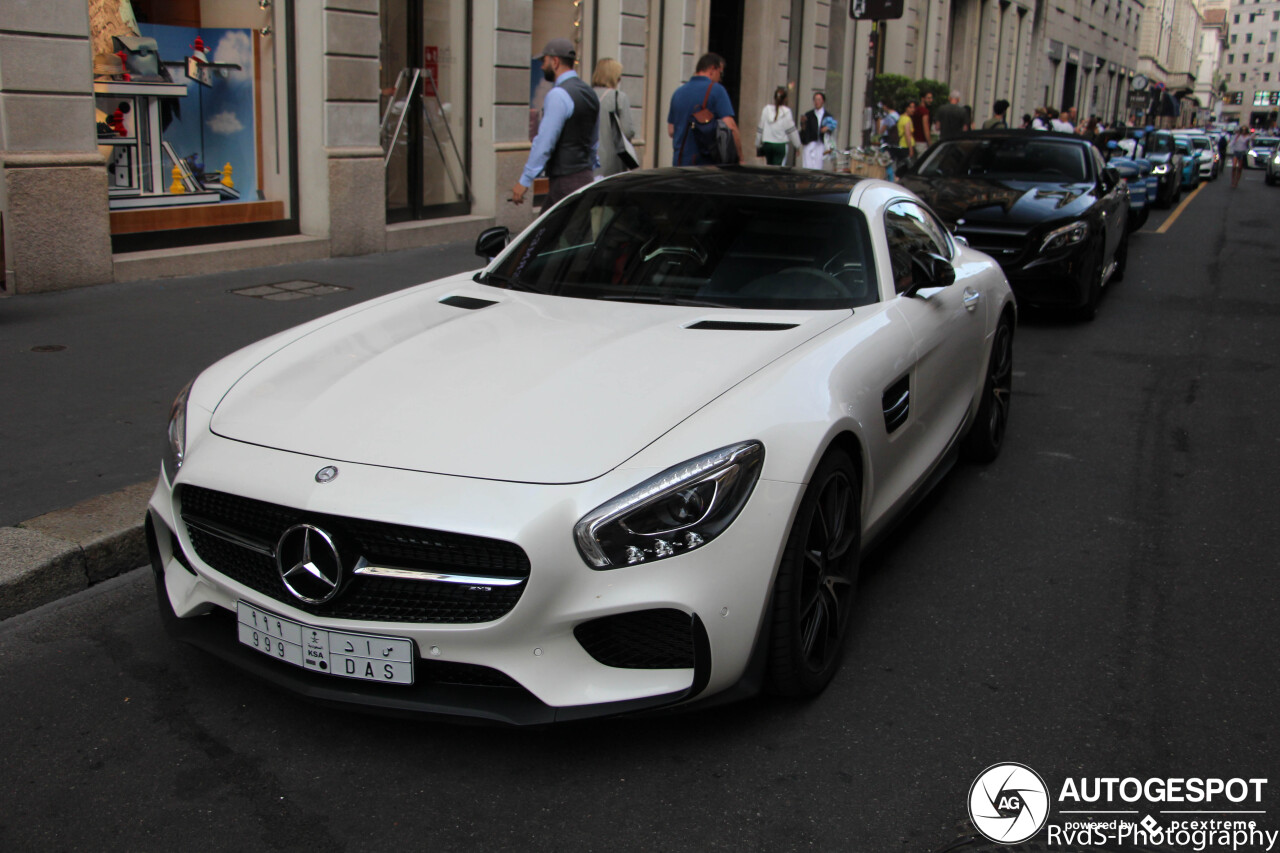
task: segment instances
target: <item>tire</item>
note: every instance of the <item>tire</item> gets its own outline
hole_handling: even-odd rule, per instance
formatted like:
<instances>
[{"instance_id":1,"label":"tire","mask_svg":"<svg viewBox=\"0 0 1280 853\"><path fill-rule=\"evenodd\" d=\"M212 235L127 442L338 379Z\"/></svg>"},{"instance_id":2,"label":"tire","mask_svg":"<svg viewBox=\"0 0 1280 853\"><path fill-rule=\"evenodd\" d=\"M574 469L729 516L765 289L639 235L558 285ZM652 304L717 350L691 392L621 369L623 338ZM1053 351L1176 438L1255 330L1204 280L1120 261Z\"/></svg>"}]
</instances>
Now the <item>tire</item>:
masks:
<instances>
[{"instance_id":1,"label":"tire","mask_svg":"<svg viewBox=\"0 0 1280 853\"><path fill-rule=\"evenodd\" d=\"M850 456L834 447L821 460L803 496L786 544L773 590L768 683L772 693L787 696L814 696L824 690L838 670L857 582L861 543L861 482Z\"/></svg>"},{"instance_id":2,"label":"tire","mask_svg":"<svg viewBox=\"0 0 1280 853\"><path fill-rule=\"evenodd\" d=\"M1012 346L1013 328L1009 319L1002 319L995 332L980 404L973 423L961 446L961 452L968 461L985 464L993 461L1000 453L1007 429L1011 399L1013 354Z\"/></svg>"},{"instance_id":3,"label":"tire","mask_svg":"<svg viewBox=\"0 0 1280 853\"><path fill-rule=\"evenodd\" d=\"M1092 271L1087 287L1086 303L1079 309L1079 315L1082 320L1091 321L1096 317L1101 298L1102 286L1102 275L1104 268L1104 249L1100 244L1095 251L1096 259L1091 258L1089 267Z\"/></svg>"}]
</instances>

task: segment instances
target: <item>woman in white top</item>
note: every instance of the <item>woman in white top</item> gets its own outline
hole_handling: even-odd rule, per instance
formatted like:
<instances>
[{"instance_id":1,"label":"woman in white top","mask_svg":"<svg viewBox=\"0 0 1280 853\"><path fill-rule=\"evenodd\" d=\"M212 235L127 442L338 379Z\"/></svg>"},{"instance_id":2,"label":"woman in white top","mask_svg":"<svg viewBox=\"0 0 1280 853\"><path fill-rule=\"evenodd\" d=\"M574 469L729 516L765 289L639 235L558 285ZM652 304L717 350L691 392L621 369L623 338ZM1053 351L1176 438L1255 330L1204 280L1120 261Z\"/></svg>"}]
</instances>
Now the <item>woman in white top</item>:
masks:
<instances>
[{"instance_id":1,"label":"woman in white top","mask_svg":"<svg viewBox=\"0 0 1280 853\"><path fill-rule=\"evenodd\" d=\"M1231 184L1232 188L1237 187L1243 173L1247 153L1249 149L1250 137L1249 127L1239 124L1229 143L1229 149L1232 156L1232 176Z\"/></svg>"},{"instance_id":2,"label":"woman in white top","mask_svg":"<svg viewBox=\"0 0 1280 853\"><path fill-rule=\"evenodd\" d=\"M787 146L789 142L799 149L799 140L792 112L786 104L788 95L785 87L778 87L775 91L773 103L763 108L756 134L756 148L762 150L767 164L772 165L783 165L787 154Z\"/></svg>"},{"instance_id":3,"label":"woman in white top","mask_svg":"<svg viewBox=\"0 0 1280 853\"><path fill-rule=\"evenodd\" d=\"M612 114L616 113L622 130L628 140L634 138L635 131L631 116L629 100L625 93L617 88L622 77L623 67L617 59L603 58L598 62L592 77L592 86L599 99L598 140L598 158L601 166L594 171L595 177L605 177L628 170L620 160L613 144Z\"/></svg>"}]
</instances>

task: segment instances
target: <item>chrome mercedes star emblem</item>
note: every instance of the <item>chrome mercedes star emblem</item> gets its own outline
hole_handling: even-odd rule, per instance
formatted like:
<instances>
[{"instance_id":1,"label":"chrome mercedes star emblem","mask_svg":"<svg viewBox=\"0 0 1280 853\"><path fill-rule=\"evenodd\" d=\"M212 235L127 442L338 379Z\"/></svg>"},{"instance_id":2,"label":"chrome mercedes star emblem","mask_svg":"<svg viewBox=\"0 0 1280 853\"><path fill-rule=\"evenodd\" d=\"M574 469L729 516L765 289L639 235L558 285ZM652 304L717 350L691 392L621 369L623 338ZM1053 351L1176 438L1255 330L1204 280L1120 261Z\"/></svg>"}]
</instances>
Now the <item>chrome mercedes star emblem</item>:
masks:
<instances>
[{"instance_id":1,"label":"chrome mercedes star emblem","mask_svg":"<svg viewBox=\"0 0 1280 853\"><path fill-rule=\"evenodd\" d=\"M316 483L325 484L330 482L337 478L339 472L337 467L333 466L326 466L318 471L315 476Z\"/></svg>"},{"instance_id":2,"label":"chrome mercedes star emblem","mask_svg":"<svg viewBox=\"0 0 1280 853\"><path fill-rule=\"evenodd\" d=\"M286 530L279 540L276 551L277 566L282 581L290 593L303 602L311 604L321 604L333 598L340 588L343 568L341 558L331 536L323 530L308 524L298 524Z\"/></svg>"}]
</instances>

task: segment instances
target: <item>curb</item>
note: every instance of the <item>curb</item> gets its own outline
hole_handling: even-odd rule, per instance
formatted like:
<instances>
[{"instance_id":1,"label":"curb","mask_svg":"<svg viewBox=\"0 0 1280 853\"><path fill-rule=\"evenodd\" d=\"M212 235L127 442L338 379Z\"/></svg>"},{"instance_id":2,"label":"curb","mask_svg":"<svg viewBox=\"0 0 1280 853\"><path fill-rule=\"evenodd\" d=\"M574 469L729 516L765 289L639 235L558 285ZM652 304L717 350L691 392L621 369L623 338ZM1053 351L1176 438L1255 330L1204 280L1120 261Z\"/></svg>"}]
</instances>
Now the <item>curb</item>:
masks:
<instances>
[{"instance_id":1,"label":"curb","mask_svg":"<svg viewBox=\"0 0 1280 853\"><path fill-rule=\"evenodd\" d=\"M155 486L152 480L88 500L69 508L49 513L11 527L0 528L0 620L20 614L146 564L149 560L142 527L147 505Z\"/></svg>"}]
</instances>

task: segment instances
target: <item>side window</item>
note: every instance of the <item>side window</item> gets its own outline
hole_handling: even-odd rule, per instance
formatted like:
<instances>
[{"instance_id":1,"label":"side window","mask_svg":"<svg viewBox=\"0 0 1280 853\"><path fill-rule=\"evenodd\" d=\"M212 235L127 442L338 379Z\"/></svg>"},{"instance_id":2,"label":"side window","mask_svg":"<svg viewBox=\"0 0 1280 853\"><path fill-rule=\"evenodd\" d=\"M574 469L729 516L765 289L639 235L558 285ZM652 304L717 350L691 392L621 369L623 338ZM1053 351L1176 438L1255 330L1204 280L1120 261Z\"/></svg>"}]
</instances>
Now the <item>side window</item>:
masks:
<instances>
[{"instance_id":1,"label":"side window","mask_svg":"<svg viewBox=\"0 0 1280 853\"><path fill-rule=\"evenodd\" d=\"M950 260L952 254L949 241L942 227L929 212L914 202L900 201L889 206L885 215L885 225L895 292L901 294L912 286L914 270L911 258L929 255L937 255Z\"/></svg>"}]
</instances>

